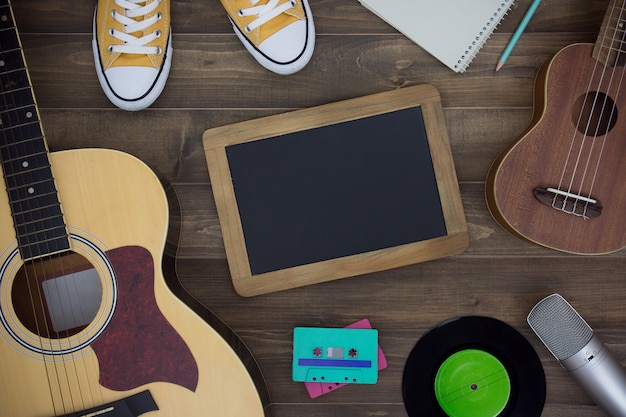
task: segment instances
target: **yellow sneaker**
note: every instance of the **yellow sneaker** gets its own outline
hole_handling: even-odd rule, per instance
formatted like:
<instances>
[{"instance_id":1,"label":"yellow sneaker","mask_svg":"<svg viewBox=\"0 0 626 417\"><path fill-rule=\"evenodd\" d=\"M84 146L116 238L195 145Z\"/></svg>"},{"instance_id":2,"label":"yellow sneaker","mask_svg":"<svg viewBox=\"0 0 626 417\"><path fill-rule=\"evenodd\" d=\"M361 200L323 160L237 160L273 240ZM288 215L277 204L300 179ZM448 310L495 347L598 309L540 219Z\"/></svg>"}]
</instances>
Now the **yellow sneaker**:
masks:
<instances>
[{"instance_id":1,"label":"yellow sneaker","mask_svg":"<svg viewBox=\"0 0 626 417\"><path fill-rule=\"evenodd\" d=\"M172 52L170 18L170 0L98 0L93 25L93 39L92 44L96 69L100 83L106 95L113 104L122 109L132 111L140 110L149 107L160 95L165 85L171 66Z\"/></svg>"},{"instance_id":2,"label":"yellow sneaker","mask_svg":"<svg viewBox=\"0 0 626 417\"><path fill-rule=\"evenodd\" d=\"M315 31L312 14L307 0L220 0L226 10L235 32L246 48L260 64L271 71L280 74L292 74L302 69L309 61L313 53L315 41Z\"/></svg>"}]
</instances>

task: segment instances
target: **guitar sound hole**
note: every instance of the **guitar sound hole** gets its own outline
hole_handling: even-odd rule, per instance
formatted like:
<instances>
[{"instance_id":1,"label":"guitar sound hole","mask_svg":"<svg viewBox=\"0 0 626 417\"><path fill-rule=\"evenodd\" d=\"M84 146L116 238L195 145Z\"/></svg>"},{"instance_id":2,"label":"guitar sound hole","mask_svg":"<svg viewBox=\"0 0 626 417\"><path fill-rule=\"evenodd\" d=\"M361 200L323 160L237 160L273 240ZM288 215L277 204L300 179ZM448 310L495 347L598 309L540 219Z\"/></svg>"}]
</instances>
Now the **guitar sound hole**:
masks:
<instances>
[{"instance_id":1,"label":"guitar sound hole","mask_svg":"<svg viewBox=\"0 0 626 417\"><path fill-rule=\"evenodd\" d=\"M66 338L78 333L94 320L100 307L102 296L102 287L98 273L84 256L71 252L28 262L21 267L14 280L11 291L13 306L17 316L24 327L43 338L54 339Z\"/></svg>"},{"instance_id":2,"label":"guitar sound hole","mask_svg":"<svg viewBox=\"0 0 626 417\"><path fill-rule=\"evenodd\" d=\"M587 136L602 136L608 133L615 126L617 119L617 108L614 101L607 95L601 92L590 92L581 96L574 104L572 115L572 120L579 132Z\"/></svg>"}]
</instances>

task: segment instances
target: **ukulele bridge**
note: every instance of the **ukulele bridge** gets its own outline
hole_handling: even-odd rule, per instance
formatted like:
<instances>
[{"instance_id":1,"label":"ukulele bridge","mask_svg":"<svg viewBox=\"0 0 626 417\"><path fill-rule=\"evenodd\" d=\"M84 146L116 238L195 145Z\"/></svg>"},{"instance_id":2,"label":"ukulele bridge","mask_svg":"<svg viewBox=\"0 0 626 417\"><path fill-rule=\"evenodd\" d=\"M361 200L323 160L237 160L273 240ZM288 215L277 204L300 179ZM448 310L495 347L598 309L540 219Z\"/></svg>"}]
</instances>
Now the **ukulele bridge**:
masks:
<instances>
[{"instance_id":1,"label":"ukulele bridge","mask_svg":"<svg viewBox=\"0 0 626 417\"><path fill-rule=\"evenodd\" d=\"M534 189L534 196L541 202L555 209L568 214L572 214L587 219L599 217L602 211L602 205L597 199L566 191L551 187L538 187Z\"/></svg>"}]
</instances>

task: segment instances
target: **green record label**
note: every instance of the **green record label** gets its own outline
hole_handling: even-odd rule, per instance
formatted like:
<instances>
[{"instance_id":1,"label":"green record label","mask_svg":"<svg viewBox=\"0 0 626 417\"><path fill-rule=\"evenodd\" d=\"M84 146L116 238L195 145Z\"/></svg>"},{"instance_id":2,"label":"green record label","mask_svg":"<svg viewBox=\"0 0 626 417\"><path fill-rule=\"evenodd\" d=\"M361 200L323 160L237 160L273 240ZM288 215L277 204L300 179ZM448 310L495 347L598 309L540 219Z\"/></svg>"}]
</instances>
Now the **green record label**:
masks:
<instances>
[{"instance_id":1,"label":"green record label","mask_svg":"<svg viewBox=\"0 0 626 417\"><path fill-rule=\"evenodd\" d=\"M443 411L450 417L496 417L503 411L509 400L511 392L511 382L507 371L503 364L493 355L482 350L474 349L466 349L455 353L448 357L440 366L435 376L435 396Z\"/></svg>"}]
</instances>

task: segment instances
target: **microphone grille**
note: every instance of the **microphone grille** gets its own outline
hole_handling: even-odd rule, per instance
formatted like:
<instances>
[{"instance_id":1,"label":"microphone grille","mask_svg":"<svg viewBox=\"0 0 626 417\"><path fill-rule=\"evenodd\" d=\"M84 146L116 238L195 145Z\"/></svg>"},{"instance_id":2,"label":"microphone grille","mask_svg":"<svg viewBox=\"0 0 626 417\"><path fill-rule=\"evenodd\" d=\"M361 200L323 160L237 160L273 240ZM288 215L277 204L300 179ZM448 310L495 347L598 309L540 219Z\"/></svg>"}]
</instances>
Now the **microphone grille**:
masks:
<instances>
[{"instance_id":1,"label":"microphone grille","mask_svg":"<svg viewBox=\"0 0 626 417\"><path fill-rule=\"evenodd\" d=\"M557 294L552 294L536 304L529 314L527 320L532 329L555 357L559 361L569 358L578 352L590 341L593 336L593 330L577 312L571 306L563 297Z\"/></svg>"}]
</instances>

